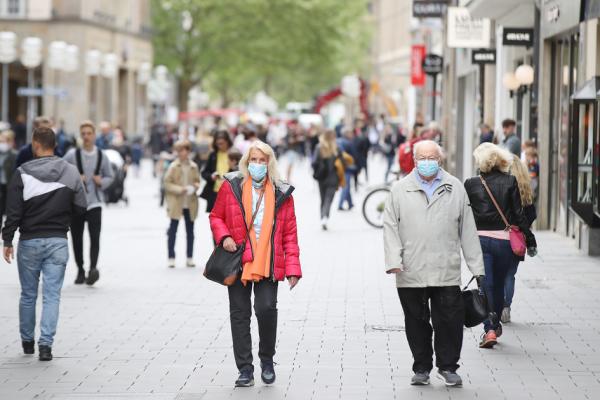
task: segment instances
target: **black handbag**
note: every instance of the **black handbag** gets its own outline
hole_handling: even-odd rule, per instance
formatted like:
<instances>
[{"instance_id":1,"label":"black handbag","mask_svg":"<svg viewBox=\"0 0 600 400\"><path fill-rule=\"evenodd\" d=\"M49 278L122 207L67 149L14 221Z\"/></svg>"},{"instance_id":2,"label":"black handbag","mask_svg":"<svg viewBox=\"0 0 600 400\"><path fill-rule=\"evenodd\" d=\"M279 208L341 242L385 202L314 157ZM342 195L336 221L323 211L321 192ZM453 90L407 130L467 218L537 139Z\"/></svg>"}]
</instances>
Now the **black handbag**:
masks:
<instances>
[{"instance_id":1,"label":"black handbag","mask_svg":"<svg viewBox=\"0 0 600 400\"><path fill-rule=\"evenodd\" d=\"M474 276L464 288L463 287L462 295L464 306L464 325L469 328L477 326L487 319L489 314L487 298L484 291L479 289L468 289L469 284L476 278Z\"/></svg>"},{"instance_id":2,"label":"black handbag","mask_svg":"<svg viewBox=\"0 0 600 400\"><path fill-rule=\"evenodd\" d=\"M208 260L203 273L206 278L210 280L226 286L232 286L242 272L242 258L245 248L245 242L238 244L235 252L230 252L225 249L221 243L216 246ZM264 192L261 193L254 213L249 226L250 228L253 224L261 204ZM249 229L246 229L247 236L249 239Z\"/></svg>"}]
</instances>

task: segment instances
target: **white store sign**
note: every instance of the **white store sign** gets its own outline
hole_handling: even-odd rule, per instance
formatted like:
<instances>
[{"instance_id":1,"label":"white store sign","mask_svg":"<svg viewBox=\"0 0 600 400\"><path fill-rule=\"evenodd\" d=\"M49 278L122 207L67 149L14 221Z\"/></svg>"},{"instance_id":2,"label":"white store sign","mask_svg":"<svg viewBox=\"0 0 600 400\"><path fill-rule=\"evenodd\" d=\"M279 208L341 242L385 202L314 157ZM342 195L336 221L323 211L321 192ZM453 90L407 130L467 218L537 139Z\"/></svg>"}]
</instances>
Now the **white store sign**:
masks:
<instances>
[{"instance_id":1,"label":"white store sign","mask_svg":"<svg viewBox=\"0 0 600 400\"><path fill-rule=\"evenodd\" d=\"M447 16L447 45L451 48L489 48L491 39L491 23L490 19L480 18L472 18L467 8L461 7L448 7Z\"/></svg>"}]
</instances>

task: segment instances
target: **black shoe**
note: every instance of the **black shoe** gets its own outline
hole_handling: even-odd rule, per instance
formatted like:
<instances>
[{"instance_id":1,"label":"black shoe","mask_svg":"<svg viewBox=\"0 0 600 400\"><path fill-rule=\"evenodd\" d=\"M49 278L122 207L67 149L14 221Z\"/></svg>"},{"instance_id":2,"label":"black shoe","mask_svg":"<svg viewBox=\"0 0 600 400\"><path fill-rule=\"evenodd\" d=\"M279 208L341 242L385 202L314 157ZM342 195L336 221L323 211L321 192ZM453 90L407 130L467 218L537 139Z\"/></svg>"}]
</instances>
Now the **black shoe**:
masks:
<instances>
[{"instance_id":1,"label":"black shoe","mask_svg":"<svg viewBox=\"0 0 600 400\"><path fill-rule=\"evenodd\" d=\"M78 271L78 274L76 279L74 283L77 284L81 284L85 283L86 278L85 273L86 272L82 269Z\"/></svg>"},{"instance_id":2,"label":"black shoe","mask_svg":"<svg viewBox=\"0 0 600 400\"><path fill-rule=\"evenodd\" d=\"M35 342L33 341L22 341L22 345L24 353L29 355L34 354L34 350Z\"/></svg>"},{"instance_id":3,"label":"black shoe","mask_svg":"<svg viewBox=\"0 0 600 400\"><path fill-rule=\"evenodd\" d=\"M42 361L51 361L53 358L52 354L52 350L50 346L43 345L39 345L39 360Z\"/></svg>"},{"instance_id":4,"label":"black shoe","mask_svg":"<svg viewBox=\"0 0 600 400\"><path fill-rule=\"evenodd\" d=\"M262 371L261 376L262 381L266 384L273 384L275 381L276 377L273 364L272 362L261 362L261 367Z\"/></svg>"},{"instance_id":5,"label":"black shoe","mask_svg":"<svg viewBox=\"0 0 600 400\"><path fill-rule=\"evenodd\" d=\"M99 280L99 271L96 269L98 268L94 268L90 269L86 282L86 284L91 286L92 285Z\"/></svg>"},{"instance_id":6,"label":"black shoe","mask_svg":"<svg viewBox=\"0 0 600 400\"><path fill-rule=\"evenodd\" d=\"M238 387L249 387L254 386L254 380L253 373L249 370L241 370L238 378L235 382L235 386Z\"/></svg>"}]
</instances>

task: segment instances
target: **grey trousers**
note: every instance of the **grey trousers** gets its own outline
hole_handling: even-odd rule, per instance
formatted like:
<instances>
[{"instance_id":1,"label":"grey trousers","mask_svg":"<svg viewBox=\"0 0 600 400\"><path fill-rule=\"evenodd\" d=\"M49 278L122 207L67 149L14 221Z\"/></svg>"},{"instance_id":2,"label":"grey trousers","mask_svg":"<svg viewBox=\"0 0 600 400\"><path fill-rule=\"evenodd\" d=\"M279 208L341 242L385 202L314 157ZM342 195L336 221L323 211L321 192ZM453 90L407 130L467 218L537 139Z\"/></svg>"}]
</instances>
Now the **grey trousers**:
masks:
<instances>
[{"instance_id":1,"label":"grey trousers","mask_svg":"<svg viewBox=\"0 0 600 400\"><path fill-rule=\"evenodd\" d=\"M336 192L337 192L337 186L330 186L319 183L319 188L320 192L321 202L320 208L321 218L329 218L331 206Z\"/></svg>"}]
</instances>

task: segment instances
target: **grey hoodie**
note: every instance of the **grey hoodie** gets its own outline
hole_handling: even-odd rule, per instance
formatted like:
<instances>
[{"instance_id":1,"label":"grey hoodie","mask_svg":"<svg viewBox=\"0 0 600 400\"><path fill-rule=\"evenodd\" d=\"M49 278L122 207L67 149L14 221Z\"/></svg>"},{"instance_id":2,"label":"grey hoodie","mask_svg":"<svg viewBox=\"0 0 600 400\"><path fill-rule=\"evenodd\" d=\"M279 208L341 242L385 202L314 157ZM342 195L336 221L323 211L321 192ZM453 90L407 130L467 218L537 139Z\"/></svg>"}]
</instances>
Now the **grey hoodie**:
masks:
<instances>
[{"instance_id":1,"label":"grey hoodie","mask_svg":"<svg viewBox=\"0 0 600 400\"><path fill-rule=\"evenodd\" d=\"M65 238L70 225L73 214L80 214L85 212L87 204L82 182L77 169L60 158L54 156L35 159L19 166L10 182L7 192L7 218L2 233L5 246L11 246L15 231L19 228L21 233L20 240L39 238Z\"/></svg>"},{"instance_id":2,"label":"grey hoodie","mask_svg":"<svg viewBox=\"0 0 600 400\"><path fill-rule=\"evenodd\" d=\"M100 168L101 186L97 187L93 181L93 177L97 163L98 151L96 146L90 154L81 149L81 157L83 169L83 174L85 178L84 186L86 191L88 210L97 207L101 207L104 200L104 196L103 191L109 187L113 181L114 175L107 156L103 151L101 151L102 159ZM77 168L76 149L72 149L64 156L64 160L72 164Z\"/></svg>"}]
</instances>

